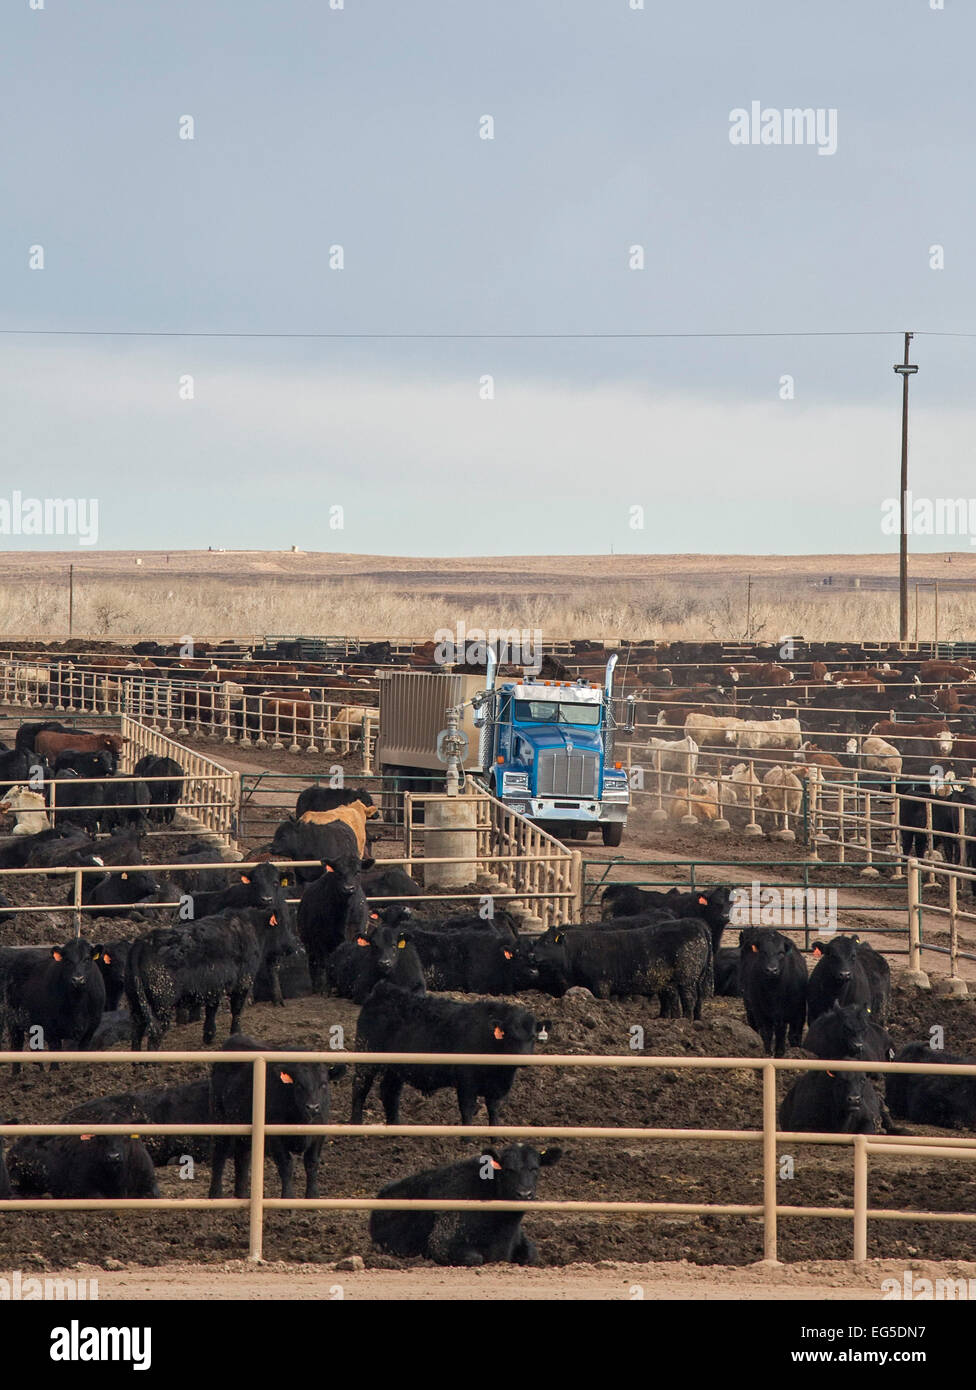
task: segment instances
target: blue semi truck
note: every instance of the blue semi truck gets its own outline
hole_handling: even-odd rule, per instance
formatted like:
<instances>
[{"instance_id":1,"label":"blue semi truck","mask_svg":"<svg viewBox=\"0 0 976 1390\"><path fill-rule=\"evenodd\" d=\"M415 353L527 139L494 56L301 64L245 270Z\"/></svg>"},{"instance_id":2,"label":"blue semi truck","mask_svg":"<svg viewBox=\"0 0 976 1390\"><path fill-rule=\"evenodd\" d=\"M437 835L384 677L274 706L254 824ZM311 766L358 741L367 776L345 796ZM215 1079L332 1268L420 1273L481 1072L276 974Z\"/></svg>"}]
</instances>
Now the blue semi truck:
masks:
<instances>
[{"instance_id":1,"label":"blue semi truck","mask_svg":"<svg viewBox=\"0 0 976 1390\"><path fill-rule=\"evenodd\" d=\"M489 651L486 673L394 673L380 680L380 729L376 755L381 771L393 777L400 789L432 790L430 775L445 771L440 742L452 708L462 735L461 771L478 778L498 799L563 839L585 839L590 831L600 829L605 846L620 845L630 803L629 780L621 760L614 757L615 720L611 701L615 654L608 661L603 685L583 680L545 680L527 675L498 682L495 655ZM634 731L634 703L629 700L623 732Z\"/></svg>"}]
</instances>

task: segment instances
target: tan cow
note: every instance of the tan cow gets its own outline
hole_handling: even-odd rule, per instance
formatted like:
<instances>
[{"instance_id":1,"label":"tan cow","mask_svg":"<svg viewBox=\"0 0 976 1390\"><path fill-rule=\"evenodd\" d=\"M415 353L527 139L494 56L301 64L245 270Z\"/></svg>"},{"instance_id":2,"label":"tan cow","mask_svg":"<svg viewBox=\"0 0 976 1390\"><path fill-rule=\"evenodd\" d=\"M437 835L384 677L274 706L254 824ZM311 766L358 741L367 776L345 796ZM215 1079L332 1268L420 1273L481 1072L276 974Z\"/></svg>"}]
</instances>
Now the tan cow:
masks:
<instances>
[{"instance_id":1,"label":"tan cow","mask_svg":"<svg viewBox=\"0 0 976 1390\"><path fill-rule=\"evenodd\" d=\"M300 823L323 825L337 821L347 825L355 834L360 858L366 854L366 821L368 816L375 815L377 808L365 806L362 802L356 801L327 811L307 811L300 818Z\"/></svg>"},{"instance_id":2,"label":"tan cow","mask_svg":"<svg viewBox=\"0 0 976 1390\"><path fill-rule=\"evenodd\" d=\"M700 823L716 820L718 816L718 784L714 779L695 779L691 782L689 799L677 799L669 806L669 816L672 820L679 821L691 815Z\"/></svg>"},{"instance_id":3,"label":"tan cow","mask_svg":"<svg viewBox=\"0 0 976 1390\"><path fill-rule=\"evenodd\" d=\"M379 721L379 711L378 707L362 706L344 706L337 711L328 727L328 740L334 751L348 754L355 744L362 744L362 725L364 717L370 717L374 725Z\"/></svg>"},{"instance_id":4,"label":"tan cow","mask_svg":"<svg viewBox=\"0 0 976 1390\"><path fill-rule=\"evenodd\" d=\"M781 765L775 765L763 777L763 798L766 805L781 822L780 828L787 831L789 816L797 816L801 811L803 795L803 783L793 770Z\"/></svg>"},{"instance_id":5,"label":"tan cow","mask_svg":"<svg viewBox=\"0 0 976 1390\"><path fill-rule=\"evenodd\" d=\"M708 746L717 747L724 746L730 741L729 734L734 734L743 727L744 721L733 716L715 716L689 712L684 720L684 731L686 736L694 740L700 748Z\"/></svg>"},{"instance_id":6,"label":"tan cow","mask_svg":"<svg viewBox=\"0 0 976 1390\"><path fill-rule=\"evenodd\" d=\"M0 804L0 813L13 813L16 817L16 823L12 833L19 836L34 835L50 828L44 796L21 785L12 787Z\"/></svg>"},{"instance_id":7,"label":"tan cow","mask_svg":"<svg viewBox=\"0 0 976 1390\"><path fill-rule=\"evenodd\" d=\"M799 719L775 719L764 721L751 720L739 721L740 728L727 731L726 742L733 743L741 750L776 749L798 750L803 738Z\"/></svg>"}]
</instances>

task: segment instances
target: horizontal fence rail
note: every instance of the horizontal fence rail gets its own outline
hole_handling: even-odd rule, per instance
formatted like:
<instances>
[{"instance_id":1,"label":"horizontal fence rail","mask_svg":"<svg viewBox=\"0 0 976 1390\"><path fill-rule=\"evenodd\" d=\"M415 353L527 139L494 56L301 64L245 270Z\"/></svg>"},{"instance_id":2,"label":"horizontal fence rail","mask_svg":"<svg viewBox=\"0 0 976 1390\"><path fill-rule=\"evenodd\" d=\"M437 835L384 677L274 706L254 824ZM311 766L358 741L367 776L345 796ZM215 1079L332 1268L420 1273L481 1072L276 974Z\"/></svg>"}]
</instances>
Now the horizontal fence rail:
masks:
<instances>
[{"instance_id":1,"label":"horizontal fence rail","mask_svg":"<svg viewBox=\"0 0 976 1390\"><path fill-rule=\"evenodd\" d=\"M868 1207L867 1159L888 1154L940 1161L976 1157L976 1138L863 1135L777 1130L776 1083L777 1072L838 1071L877 1075L893 1073L976 1076L976 1065L754 1058L644 1057L617 1055L505 1055L411 1052L311 1052L270 1048L254 1054L180 1051L164 1052L58 1053L59 1063L218 1064L249 1062L252 1068L252 1104L250 1125L192 1124L0 1124L0 1138L83 1134L143 1134L230 1135L251 1138L251 1190L249 1198L10 1199L0 1202L0 1212L27 1210L164 1210L249 1209L249 1259L262 1260L265 1211L286 1209L319 1210L540 1211L578 1213L738 1215L763 1218L765 1259L777 1260L780 1216L852 1220L854 1259L866 1260L868 1221L883 1220L972 1223L976 1212L895 1211ZM763 1203L728 1204L633 1201L510 1201L439 1199L401 1200L372 1197L275 1198L264 1196L265 1139L285 1135L385 1138L426 1137L619 1140L758 1143L762 1149ZM762 1127L756 1131L557 1125L274 1125L266 1122L266 1065L295 1062L308 1064L486 1066L537 1068L744 1070L761 1074ZM778 1203L777 1144L781 1142L852 1147L854 1203L851 1207L789 1206ZM0 1062L42 1063L50 1054L0 1052Z\"/></svg>"}]
</instances>

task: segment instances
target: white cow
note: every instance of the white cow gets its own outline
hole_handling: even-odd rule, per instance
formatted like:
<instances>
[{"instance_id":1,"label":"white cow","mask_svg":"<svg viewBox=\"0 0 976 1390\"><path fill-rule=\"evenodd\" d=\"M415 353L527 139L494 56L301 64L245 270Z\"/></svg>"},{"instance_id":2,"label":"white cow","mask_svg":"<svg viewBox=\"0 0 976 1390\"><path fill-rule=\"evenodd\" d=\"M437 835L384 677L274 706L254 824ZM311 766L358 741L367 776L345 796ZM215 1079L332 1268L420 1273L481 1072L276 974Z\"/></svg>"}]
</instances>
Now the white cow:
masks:
<instances>
[{"instance_id":1,"label":"white cow","mask_svg":"<svg viewBox=\"0 0 976 1390\"><path fill-rule=\"evenodd\" d=\"M794 750L800 748L803 738L799 719L775 719L766 721L741 721L741 727L737 729L730 729L726 736L726 742L731 743L741 750L782 749Z\"/></svg>"},{"instance_id":2,"label":"white cow","mask_svg":"<svg viewBox=\"0 0 976 1390\"><path fill-rule=\"evenodd\" d=\"M896 747L878 736L870 735L861 741L860 750L864 769L883 772L893 776L900 776L903 764L902 755ZM846 745L846 751L850 754L855 754L859 751L856 738L850 738Z\"/></svg>"},{"instance_id":3,"label":"white cow","mask_svg":"<svg viewBox=\"0 0 976 1390\"><path fill-rule=\"evenodd\" d=\"M683 727L685 735L693 739L700 748L707 746L721 746L729 741L729 733L733 734L743 727L744 720L729 716L715 716L691 712L687 714Z\"/></svg>"},{"instance_id":4,"label":"white cow","mask_svg":"<svg viewBox=\"0 0 976 1390\"><path fill-rule=\"evenodd\" d=\"M666 793L670 792L675 779L680 777L682 787L687 787L687 781L683 780L686 776L694 776L698 765L699 746L690 736L679 740L668 740L651 737L648 741L646 751L651 760L652 766L656 766L661 776L661 789Z\"/></svg>"},{"instance_id":5,"label":"white cow","mask_svg":"<svg viewBox=\"0 0 976 1390\"><path fill-rule=\"evenodd\" d=\"M13 813L16 817L16 824L12 833L16 835L34 835L51 828L46 813L46 804L43 795L24 786L13 786L0 804L0 813Z\"/></svg>"},{"instance_id":6,"label":"white cow","mask_svg":"<svg viewBox=\"0 0 976 1390\"><path fill-rule=\"evenodd\" d=\"M784 830L788 829L788 817L800 814L803 796L803 782L791 769L778 764L766 772L763 778L764 800L767 806L781 822L780 828Z\"/></svg>"}]
</instances>

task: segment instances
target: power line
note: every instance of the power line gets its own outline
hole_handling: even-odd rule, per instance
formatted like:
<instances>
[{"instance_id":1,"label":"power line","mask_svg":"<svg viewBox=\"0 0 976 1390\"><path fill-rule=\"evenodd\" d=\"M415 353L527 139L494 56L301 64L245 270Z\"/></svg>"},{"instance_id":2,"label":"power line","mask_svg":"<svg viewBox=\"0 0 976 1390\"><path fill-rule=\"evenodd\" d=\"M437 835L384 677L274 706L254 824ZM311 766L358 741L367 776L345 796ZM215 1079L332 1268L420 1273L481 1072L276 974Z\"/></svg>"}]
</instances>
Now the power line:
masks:
<instances>
[{"instance_id":1,"label":"power line","mask_svg":"<svg viewBox=\"0 0 976 1390\"><path fill-rule=\"evenodd\" d=\"M705 332L403 332L390 331L370 332L284 332L185 330L66 329L0 328L0 336L99 337L318 340L499 340L637 340L726 339L873 337L901 337L904 330L800 330ZM976 333L931 333L920 331L915 336L976 337Z\"/></svg>"}]
</instances>

